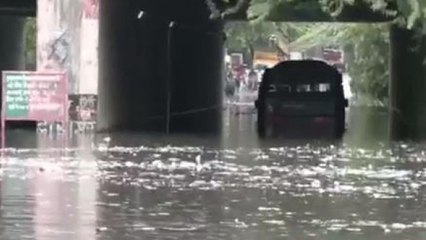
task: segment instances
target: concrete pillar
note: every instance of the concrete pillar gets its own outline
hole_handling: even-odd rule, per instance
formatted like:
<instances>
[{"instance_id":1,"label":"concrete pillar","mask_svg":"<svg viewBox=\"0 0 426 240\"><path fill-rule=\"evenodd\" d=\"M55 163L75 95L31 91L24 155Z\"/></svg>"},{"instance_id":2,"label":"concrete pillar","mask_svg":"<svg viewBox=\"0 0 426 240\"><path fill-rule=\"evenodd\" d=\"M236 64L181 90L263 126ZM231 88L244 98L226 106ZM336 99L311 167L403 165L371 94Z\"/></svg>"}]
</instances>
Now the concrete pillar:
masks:
<instances>
[{"instance_id":1,"label":"concrete pillar","mask_svg":"<svg viewBox=\"0 0 426 240\"><path fill-rule=\"evenodd\" d=\"M71 0L62 0L58 1L46 0L37 0L37 71L67 71L70 85L69 93L74 93L78 92L79 85L80 63L80 33L82 10L82 5L81 1Z\"/></svg>"},{"instance_id":2,"label":"concrete pillar","mask_svg":"<svg viewBox=\"0 0 426 240\"><path fill-rule=\"evenodd\" d=\"M0 17L0 70L25 70L25 54L24 33L25 17L1 16Z\"/></svg>"},{"instance_id":3,"label":"concrete pillar","mask_svg":"<svg viewBox=\"0 0 426 240\"><path fill-rule=\"evenodd\" d=\"M167 128L168 95L170 99L170 112L174 113L170 118L170 132L218 132L221 128L221 119L222 88L223 38L216 35L206 34L207 31L216 32L222 29L222 24L201 24L197 26L191 26L195 21L190 21L186 24L177 20L173 28L169 29L169 21L162 17L167 15L155 14L154 11L148 11L138 20L139 9L132 1L103 0L100 5L99 85L98 92L98 130L135 130L165 132ZM168 59L171 61L169 73ZM168 82L170 87L168 92Z\"/></svg>"},{"instance_id":4,"label":"concrete pillar","mask_svg":"<svg viewBox=\"0 0 426 240\"><path fill-rule=\"evenodd\" d=\"M81 17L81 36L80 43L80 80L78 84L78 94L84 94L97 95L98 85L98 75L99 71L98 66L98 46L99 40L98 36L99 26L99 0L83 0L83 13Z\"/></svg>"},{"instance_id":5,"label":"concrete pillar","mask_svg":"<svg viewBox=\"0 0 426 240\"><path fill-rule=\"evenodd\" d=\"M425 101L426 91L425 68L424 63L426 55L425 46L425 38L415 38L414 31L400 28L396 26L392 26L390 31L391 53L390 67L391 71L390 94L390 135L393 140L415 139L422 138L426 136L425 132L426 128L425 122L426 108Z\"/></svg>"}]
</instances>

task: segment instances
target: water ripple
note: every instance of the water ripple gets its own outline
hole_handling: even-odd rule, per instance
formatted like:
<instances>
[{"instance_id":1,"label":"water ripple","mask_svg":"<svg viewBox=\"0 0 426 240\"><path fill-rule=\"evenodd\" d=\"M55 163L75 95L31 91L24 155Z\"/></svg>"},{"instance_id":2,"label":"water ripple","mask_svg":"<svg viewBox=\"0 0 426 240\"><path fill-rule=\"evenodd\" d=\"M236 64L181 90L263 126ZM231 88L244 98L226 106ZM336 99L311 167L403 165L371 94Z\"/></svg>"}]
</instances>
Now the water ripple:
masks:
<instances>
[{"instance_id":1,"label":"water ripple","mask_svg":"<svg viewBox=\"0 0 426 240\"><path fill-rule=\"evenodd\" d=\"M136 234L152 238L187 235L192 239L198 239L208 233L210 239L222 239L229 235L251 234L269 239L282 238L313 238L343 233L349 240L352 235L367 235L374 231L381 240L390 235L406 234L412 237L420 231L426 232L426 217L424 200L426 180L426 150L422 145L396 144L387 149L360 149L330 145L307 145L257 149L219 149L169 146L155 147L104 147L94 150L92 157L82 157L79 149L54 149L39 151L28 149L5 149L6 156L0 159L1 170L0 235L20 235L35 225L48 224L56 234L65 235L74 232L63 227L66 221L82 222L80 218L91 219L102 218L97 221L85 220L86 224L92 224L98 235L123 234L129 239ZM79 192L80 200L74 198L75 192ZM60 215L68 216L68 220L63 220ZM48 187L41 184L55 184Z\"/></svg>"}]
</instances>

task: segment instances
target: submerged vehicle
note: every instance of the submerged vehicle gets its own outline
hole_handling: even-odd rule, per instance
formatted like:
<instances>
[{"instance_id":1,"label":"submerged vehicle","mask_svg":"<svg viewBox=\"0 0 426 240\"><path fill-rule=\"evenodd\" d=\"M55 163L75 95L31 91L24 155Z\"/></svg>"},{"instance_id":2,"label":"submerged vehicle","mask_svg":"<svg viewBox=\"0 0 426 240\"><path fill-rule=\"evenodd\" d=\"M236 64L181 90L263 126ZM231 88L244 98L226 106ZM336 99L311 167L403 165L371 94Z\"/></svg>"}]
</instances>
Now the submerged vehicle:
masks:
<instances>
[{"instance_id":1,"label":"submerged vehicle","mask_svg":"<svg viewBox=\"0 0 426 240\"><path fill-rule=\"evenodd\" d=\"M316 60L295 60L293 61L284 61L269 69L265 70L259 89L258 98L255 103L258 113L257 126L258 134L262 137L268 137L277 135L281 135L287 137L304 136L308 135L319 136L342 137L345 130L345 109L348 105L348 101L345 98L342 83L342 74L334 67L322 61Z\"/></svg>"}]
</instances>

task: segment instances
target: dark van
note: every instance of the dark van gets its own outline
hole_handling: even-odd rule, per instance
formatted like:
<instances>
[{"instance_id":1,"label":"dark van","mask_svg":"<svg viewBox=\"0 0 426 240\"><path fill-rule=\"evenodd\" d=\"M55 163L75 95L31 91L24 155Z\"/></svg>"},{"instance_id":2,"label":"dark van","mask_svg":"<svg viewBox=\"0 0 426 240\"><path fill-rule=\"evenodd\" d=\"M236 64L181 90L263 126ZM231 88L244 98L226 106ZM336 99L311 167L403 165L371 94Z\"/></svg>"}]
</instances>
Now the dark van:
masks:
<instances>
[{"instance_id":1,"label":"dark van","mask_svg":"<svg viewBox=\"0 0 426 240\"><path fill-rule=\"evenodd\" d=\"M257 123L258 133L261 137L279 135L288 137L309 135L318 136L342 137L345 130L345 109L348 105L348 101L345 98L342 83L342 74L335 68L322 61L316 60L298 60L296 61L284 61L269 69L265 70L259 89L258 99L255 103L258 113L258 118Z\"/></svg>"}]
</instances>

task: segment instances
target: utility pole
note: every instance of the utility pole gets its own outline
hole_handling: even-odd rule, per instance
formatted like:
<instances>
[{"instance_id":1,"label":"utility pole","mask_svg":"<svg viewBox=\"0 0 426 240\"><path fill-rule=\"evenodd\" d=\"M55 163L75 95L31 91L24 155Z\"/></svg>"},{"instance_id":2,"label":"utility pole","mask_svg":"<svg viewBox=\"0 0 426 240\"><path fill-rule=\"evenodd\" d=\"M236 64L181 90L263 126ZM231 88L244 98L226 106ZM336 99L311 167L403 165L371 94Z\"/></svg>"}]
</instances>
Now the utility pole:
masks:
<instances>
[{"instance_id":1,"label":"utility pole","mask_svg":"<svg viewBox=\"0 0 426 240\"><path fill-rule=\"evenodd\" d=\"M171 60L172 54L172 31L175 24L172 20L169 24L168 28L167 39L167 69L166 90L166 134L168 135L170 134L171 114L171 103L172 93L171 95L172 87L172 78L173 80L172 71L172 58Z\"/></svg>"}]
</instances>

